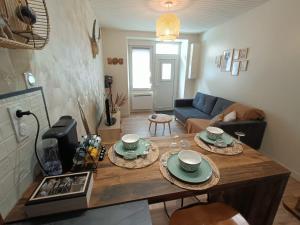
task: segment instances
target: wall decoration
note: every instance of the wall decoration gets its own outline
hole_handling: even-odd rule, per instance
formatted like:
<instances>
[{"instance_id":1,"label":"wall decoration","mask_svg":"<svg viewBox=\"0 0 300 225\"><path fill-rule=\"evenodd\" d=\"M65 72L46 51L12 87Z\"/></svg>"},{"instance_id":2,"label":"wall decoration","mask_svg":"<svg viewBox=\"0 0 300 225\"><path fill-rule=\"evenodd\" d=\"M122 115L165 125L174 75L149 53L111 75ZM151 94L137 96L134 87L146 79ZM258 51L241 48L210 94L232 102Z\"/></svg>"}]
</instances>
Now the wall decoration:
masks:
<instances>
[{"instance_id":1,"label":"wall decoration","mask_svg":"<svg viewBox=\"0 0 300 225\"><path fill-rule=\"evenodd\" d=\"M246 60L247 59L248 49L249 48L243 48L245 49L240 49L239 59L242 60Z\"/></svg>"},{"instance_id":2,"label":"wall decoration","mask_svg":"<svg viewBox=\"0 0 300 225\"><path fill-rule=\"evenodd\" d=\"M96 18L93 23L93 26L92 37L90 38L92 50L93 58L96 58L96 56L99 52L98 43L96 39Z\"/></svg>"},{"instance_id":3,"label":"wall decoration","mask_svg":"<svg viewBox=\"0 0 300 225\"><path fill-rule=\"evenodd\" d=\"M240 71L247 71L248 64L248 60L242 60L244 61L240 61Z\"/></svg>"},{"instance_id":4,"label":"wall decoration","mask_svg":"<svg viewBox=\"0 0 300 225\"><path fill-rule=\"evenodd\" d=\"M108 57L110 58L107 58L107 62L109 65L113 63L112 60L113 62L112 58Z\"/></svg>"},{"instance_id":5,"label":"wall decoration","mask_svg":"<svg viewBox=\"0 0 300 225\"><path fill-rule=\"evenodd\" d=\"M114 57L112 58L110 57L107 58L107 62L110 66L111 64L115 65L120 64L118 65L123 65L124 60L122 59L124 58L120 58Z\"/></svg>"},{"instance_id":6,"label":"wall decoration","mask_svg":"<svg viewBox=\"0 0 300 225\"><path fill-rule=\"evenodd\" d=\"M6 0L0 0L0 47L6 48L17 49L42 49L47 44L49 40L49 36L50 28L48 11L47 9L45 0L12 0L10 1Z\"/></svg>"},{"instance_id":7,"label":"wall decoration","mask_svg":"<svg viewBox=\"0 0 300 225\"><path fill-rule=\"evenodd\" d=\"M232 65L233 49L227 49L229 50L225 50L223 54L221 66L221 71L226 72L230 72L231 70Z\"/></svg>"},{"instance_id":8,"label":"wall decoration","mask_svg":"<svg viewBox=\"0 0 300 225\"><path fill-rule=\"evenodd\" d=\"M118 58L114 57L112 60L113 65L119 64L117 63L119 62Z\"/></svg>"},{"instance_id":9,"label":"wall decoration","mask_svg":"<svg viewBox=\"0 0 300 225\"><path fill-rule=\"evenodd\" d=\"M1 16L0 17L0 37L2 38L11 39L9 40L14 40L13 34L8 23L7 19Z\"/></svg>"},{"instance_id":10,"label":"wall decoration","mask_svg":"<svg viewBox=\"0 0 300 225\"><path fill-rule=\"evenodd\" d=\"M240 49L234 49L233 58L234 60L238 60L240 55Z\"/></svg>"},{"instance_id":11,"label":"wall decoration","mask_svg":"<svg viewBox=\"0 0 300 225\"><path fill-rule=\"evenodd\" d=\"M220 68L221 64L221 62L222 56L216 56L215 61L216 66L217 64L217 68Z\"/></svg>"},{"instance_id":12,"label":"wall decoration","mask_svg":"<svg viewBox=\"0 0 300 225\"><path fill-rule=\"evenodd\" d=\"M232 65L232 75L234 76L238 76L239 75L240 61L234 61Z\"/></svg>"},{"instance_id":13,"label":"wall decoration","mask_svg":"<svg viewBox=\"0 0 300 225\"><path fill-rule=\"evenodd\" d=\"M98 34L98 42L101 38L102 36L102 31L101 27L99 27Z\"/></svg>"}]
</instances>

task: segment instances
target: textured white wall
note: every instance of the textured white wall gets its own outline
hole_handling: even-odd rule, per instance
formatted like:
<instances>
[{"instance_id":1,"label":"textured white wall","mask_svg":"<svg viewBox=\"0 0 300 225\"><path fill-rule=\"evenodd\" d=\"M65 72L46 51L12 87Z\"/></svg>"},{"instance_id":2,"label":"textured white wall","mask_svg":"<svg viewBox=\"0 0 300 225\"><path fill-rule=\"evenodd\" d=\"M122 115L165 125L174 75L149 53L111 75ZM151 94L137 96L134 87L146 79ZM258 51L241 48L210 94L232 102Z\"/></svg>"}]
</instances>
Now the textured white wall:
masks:
<instances>
[{"instance_id":1,"label":"textured white wall","mask_svg":"<svg viewBox=\"0 0 300 225\"><path fill-rule=\"evenodd\" d=\"M262 147L262 151L266 153L276 160L280 162L290 169L296 177L300 178L300 162L299 164L300 153L299 149L300 143L299 135L300 123L299 115L300 111L299 99L300 91L299 87L300 81L299 70L300 72L300 25L299 27L300 16L299 12L300 6L300 0L271 0L263 5L222 25L215 27L202 35L202 54L200 78L199 78L195 89L207 93L223 97L248 104L263 109L267 116L268 125L266 131ZM239 77L234 77L227 73L221 72L214 64L215 56L220 55L223 50L230 48L244 48L249 47L249 63L247 72L241 72Z\"/></svg>"},{"instance_id":2,"label":"textured white wall","mask_svg":"<svg viewBox=\"0 0 300 225\"><path fill-rule=\"evenodd\" d=\"M47 6L49 11L50 23L51 28L50 35L50 43L42 50L16 50L0 49L0 93L5 93L26 88L22 73L27 71L31 71L37 76L38 85L43 86L47 103L49 110L50 119L52 124L57 121L60 116L65 115L70 115L76 118L78 122L78 134L84 134L84 130L81 121L77 105L78 97L83 106L90 126L94 131L99 118L99 114L103 109L103 98L104 88L102 58L102 44L99 42L100 54L93 60L90 44L90 38L92 30L93 21L95 17L89 1L71 0L46 0Z\"/></svg>"},{"instance_id":3,"label":"textured white wall","mask_svg":"<svg viewBox=\"0 0 300 225\"><path fill-rule=\"evenodd\" d=\"M41 91L36 91L34 92L0 100L0 188L0 212L4 217L15 204L22 195L23 193L32 182L37 171L36 164L37 162L34 153L34 140L36 132L36 122L32 116L26 116L22 118L22 123L26 124L30 137L19 143L17 142L10 118L7 107L20 106L24 109L27 109L36 114L40 123L40 135L44 133L48 128L48 124L44 107Z\"/></svg>"},{"instance_id":4,"label":"textured white wall","mask_svg":"<svg viewBox=\"0 0 300 225\"><path fill-rule=\"evenodd\" d=\"M100 54L93 60L90 44L90 38L92 30L93 21L95 17L89 1L73 0L46 0L49 12L51 29L50 34L50 41L46 48L38 51L26 50L18 50L0 49L0 94L4 93L13 92L17 90L25 89L25 83L22 74L27 71L32 71L36 76L39 85L43 86L44 90L50 118L52 124L56 122L61 115L72 115L77 121L78 136L85 134L78 109L77 104L77 98L81 101L91 129L95 131L96 126L99 120L99 115L103 110L103 101L104 87L102 57L102 44L99 42ZM1 101L0 110L0 188L0 213L5 216L28 185L33 177L32 168L35 163L32 155L33 149L33 143L32 139L24 144L16 144L16 140L13 134L5 105ZM28 100L18 99L19 102L24 105L24 109L30 109L33 104ZM35 124L33 120L31 130L35 135ZM40 103L34 102L38 104L33 107L43 107ZM22 161L12 161L17 159L21 156ZM7 151L11 152L7 155Z\"/></svg>"}]
</instances>

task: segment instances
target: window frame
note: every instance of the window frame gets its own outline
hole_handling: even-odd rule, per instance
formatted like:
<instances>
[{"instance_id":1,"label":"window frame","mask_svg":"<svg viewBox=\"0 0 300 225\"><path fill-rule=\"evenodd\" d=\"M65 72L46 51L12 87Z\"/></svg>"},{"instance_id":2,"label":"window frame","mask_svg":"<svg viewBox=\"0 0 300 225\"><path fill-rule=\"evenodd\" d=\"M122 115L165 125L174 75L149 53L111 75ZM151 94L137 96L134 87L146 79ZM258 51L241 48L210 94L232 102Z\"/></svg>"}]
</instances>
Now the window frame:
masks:
<instances>
[{"instance_id":1,"label":"window frame","mask_svg":"<svg viewBox=\"0 0 300 225\"><path fill-rule=\"evenodd\" d=\"M154 72L153 63L153 46L147 45L129 45L129 58L128 62L129 70L129 86L131 91L152 91L153 89L153 70ZM132 69L132 50L134 49L145 49L149 50L150 54L150 76L151 88L133 88L133 84Z\"/></svg>"},{"instance_id":2,"label":"window frame","mask_svg":"<svg viewBox=\"0 0 300 225\"><path fill-rule=\"evenodd\" d=\"M163 42L159 41L161 42L156 42L155 45L155 54L158 55L173 55L180 56L180 50L181 44L177 42ZM157 45L159 44L174 45L178 46L177 47L177 54L165 53L157 53Z\"/></svg>"}]
</instances>

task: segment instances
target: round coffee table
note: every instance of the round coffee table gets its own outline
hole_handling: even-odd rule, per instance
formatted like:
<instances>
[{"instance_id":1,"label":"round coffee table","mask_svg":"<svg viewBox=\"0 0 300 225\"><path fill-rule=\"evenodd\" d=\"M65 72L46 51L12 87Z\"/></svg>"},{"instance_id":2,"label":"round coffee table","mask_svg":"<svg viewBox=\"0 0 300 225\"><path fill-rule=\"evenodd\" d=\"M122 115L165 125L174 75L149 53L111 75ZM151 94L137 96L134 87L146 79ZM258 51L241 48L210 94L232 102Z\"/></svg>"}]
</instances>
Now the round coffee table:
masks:
<instances>
[{"instance_id":1,"label":"round coffee table","mask_svg":"<svg viewBox=\"0 0 300 225\"><path fill-rule=\"evenodd\" d=\"M170 123L172 120L172 116L164 114L153 114L149 116L148 119L150 123L149 124L149 131L150 131L152 123L156 124L155 125L155 134L156 136L157 124L163 124L163 135L165 131L165 124L168 123L169 131L170 135L171 133ZM156 115L156 118L152 118L152 115Z\"/></svg>"}]
</instances>

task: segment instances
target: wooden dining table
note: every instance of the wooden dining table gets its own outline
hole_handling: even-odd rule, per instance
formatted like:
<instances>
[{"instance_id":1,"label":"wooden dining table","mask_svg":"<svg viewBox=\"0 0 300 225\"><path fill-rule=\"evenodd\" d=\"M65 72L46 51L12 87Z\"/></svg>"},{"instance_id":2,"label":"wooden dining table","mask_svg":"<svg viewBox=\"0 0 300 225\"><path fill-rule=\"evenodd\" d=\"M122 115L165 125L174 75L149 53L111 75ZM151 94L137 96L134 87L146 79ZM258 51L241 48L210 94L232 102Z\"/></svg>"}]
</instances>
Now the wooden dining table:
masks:
<instances>
[{"instance_id":1,"label":"wooden dining table","mask_svg":"<svg viewBox=\"0 0 300 225\"><path fill-rule=\"evenodd\" d=\"M208 189L197 191L183 189L172 184L163 177L159 168L159 160L147 167L139 169L127 169L116 166L109 161L108 157L99 163L97 171L94 174L94 183L89 208L95 208L109 206L129 202L141 200L148 200L149 204L157 203L197 195L208 194L210 202L221 201L227 203L240 212L247 220L251 225L272 225L275 216L290 174L288 170L260 152L253 149L245 145L243 153L233 156L228 156L212 153L204 150L197 146L193 139L195 134L185 134L179 136L178 140L187 140L190 144L189 149L197 151L209 157L217 166L220 172L220 179L218 184ZM34 182L5 219L6 223L28 219L24 209L24 205L30 196L38 182ZM170 144L175 141L173 137L155 137L149 139L159 147L160 155L170 150Z\"/></svg>"}]
</instances>

